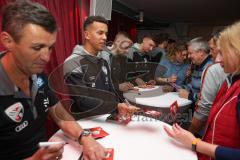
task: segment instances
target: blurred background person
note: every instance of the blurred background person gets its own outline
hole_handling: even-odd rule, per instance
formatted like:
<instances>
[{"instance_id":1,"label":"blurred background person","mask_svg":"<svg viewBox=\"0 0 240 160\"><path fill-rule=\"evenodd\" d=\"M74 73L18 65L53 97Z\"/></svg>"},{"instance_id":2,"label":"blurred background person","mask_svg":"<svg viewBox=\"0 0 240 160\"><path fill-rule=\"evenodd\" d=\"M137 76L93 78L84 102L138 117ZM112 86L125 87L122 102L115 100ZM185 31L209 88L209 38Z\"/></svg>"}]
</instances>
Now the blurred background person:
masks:
<instances>
[{"instance_id":1,"label":"blurred background person","mask_svg":"<svg viewBox=\"0 0 240 160\"><path fill-rule=\"evenodd\" d=\"M166 48L167 50L169 35L166 33L162 33L155 35L155 37L156 46L150 53L151 58L151 62L154 62L159 63L163 57L165 57L167 55L167 51Z\"/></svg>"},{"instance_id":2,"label":"blurred background person","mask_svg":"<svg viewBox=\"0 0 240 160\"><path fill-rule=\"evenodd\" d=\"M128 57L128 61L133 63L137 64L140 62L144 63L148 63L151 62L151 57L149 53L151 52L156 45L154 36L149 34L150 35L145 35L142 39L141 43L134 43L132 47L129 50ZM154 79L155 68L153 72L151 68L150 71L150 73L147 73L143 70L149 70L149 69L146 64L145 69L144 66L141 70L143 71L137 70L132 73L128 73L127 77L129 80L133 80L134 78L136 85L137 85L141 87L148 87L149 84L151 86L156 84L155 80ZM144 76L139 76L142 75Z\"/></svg>"},{"instance_id":3,"label":"blurred background person","mask_svg":"<svg viewBox=\"0 0 240 160\"><path fill-rule=\"evenodd\" d=\"M156 69L155 78L157 82L162 83L162 82L167 83L175 83L179 86L183 85L186 73L188 69L189 65L189 64L186 63L186 57L183 52L186 52L187 50L186 46L182 44L177 44L169 51L168 55L158 64L167 68L167 70L163 76L165 77L158 77L163 73L158 73L158 68Z\"/></svg>"},{"instance_id":4,"label":"blurred background person","mask_svg":"<svg viewBox=\"0 0 240 160\"><path fill-rule=\"evenodd\" d=\"M114 86L118 93L121 98L122 100L123 98L123 92L133 89L134 85L130 82L128 82L126 81L127 69L127 65L128 61L127 57L129 49L132 45L132 41L130 37L126 32L121 31L119 32L118 32L114 39L113 44L102 51L98 54L98 57L101 57L107 61L110 67L111 73L112 83L113 81Z\"/></svg>"},{"instance_id":5,"label":"blurred background person","mask_svg":"<svg viewBox=\"0 0 240 160\"><path fill-rule=\"evenodd\" d=\"M186 84L181 87L184 89L180 89L178 90L180 98L185 98L191 100L193 103L193 107L195 106L195 102L197 101L200 91L201 81L202 73L206 67L213 63L211 59L211 57L209 53L210 52L209 47L207 41L206 41L200 37L196 38L195 38L188 42L188 56L194 66L193 71L191 75L191 79L190 83Z\"/></svg>"},{"instance_id":6,"label":"blurred background person","mask_svg":"<svg viewBox=\"0 0 240 160\"><path fill-rule=\"evenodd\" d=\"M226 74L218 61L217 56L219 53L219 46L217 46L217 42L219 35L219 33L215 33L209 42L210 49L210 53L212 56L212 58L215 63L206 68L203 73L201 83L200 95L198 100L197 103L193 117L192 122L188 130L192 132L192 133L197 134L201 136L203 133L201 132L205 127L206 122L212 105L217 93L219 90L227 75Z\"/></svg>"}]
</instances>

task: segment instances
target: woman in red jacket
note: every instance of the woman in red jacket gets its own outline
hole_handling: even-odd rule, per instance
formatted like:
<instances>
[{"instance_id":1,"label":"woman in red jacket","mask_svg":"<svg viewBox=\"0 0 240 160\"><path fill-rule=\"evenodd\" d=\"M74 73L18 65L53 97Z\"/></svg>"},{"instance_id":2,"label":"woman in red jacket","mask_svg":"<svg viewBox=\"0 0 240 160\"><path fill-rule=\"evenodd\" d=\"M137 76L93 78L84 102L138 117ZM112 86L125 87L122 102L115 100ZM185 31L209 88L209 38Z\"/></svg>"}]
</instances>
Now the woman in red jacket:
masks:
<instances>
[{"instance_id":1,"label":"woman in red jacket","mask_svg":"<svg viewBox=\"0 0 240 160\"><path fill-rule=\"evenodd\" d=\"M214 102L208 119L205 133L202 140L196 138L189 132L183 129L179 126L177 124L173 125L172 130L166 127L164 128L170 137L174 138L193 150L199 152L198 156L199 160L219 159L224 160L235 160L240 159L240 21L230 26L221 32L219 40L219 48L220 50L218 55L221 65L224 69L224 72L229 74L226 80L221 87L216 97Z\"/></svg>"}]
</instances>

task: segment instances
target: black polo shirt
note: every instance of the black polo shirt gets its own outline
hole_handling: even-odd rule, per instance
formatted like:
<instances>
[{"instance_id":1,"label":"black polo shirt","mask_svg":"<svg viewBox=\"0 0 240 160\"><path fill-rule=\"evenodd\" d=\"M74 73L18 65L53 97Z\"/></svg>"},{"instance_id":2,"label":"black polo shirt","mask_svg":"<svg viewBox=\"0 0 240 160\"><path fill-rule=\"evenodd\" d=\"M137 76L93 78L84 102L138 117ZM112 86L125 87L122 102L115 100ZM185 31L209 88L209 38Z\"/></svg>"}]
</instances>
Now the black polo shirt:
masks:
<instances>
[{"instance_id":1,"label":"black polo shirt","mask_svg":"<svg viewBox=\"0 0 240 160\"><path fill-rule=\"evenodd\" d=\"M37 146L38 142L42 141L46 141L45 134L45 122L49 107L55 105L58 101L53 92L48 88L47 79L44 75L33 75L30 80L31 84L31 91L32 97L28 97L11 82L3 68L3 67L0 61L0 159L2 160L23 159L28 157L32 155L38 149Z\"/></svg>"}]
</instances>

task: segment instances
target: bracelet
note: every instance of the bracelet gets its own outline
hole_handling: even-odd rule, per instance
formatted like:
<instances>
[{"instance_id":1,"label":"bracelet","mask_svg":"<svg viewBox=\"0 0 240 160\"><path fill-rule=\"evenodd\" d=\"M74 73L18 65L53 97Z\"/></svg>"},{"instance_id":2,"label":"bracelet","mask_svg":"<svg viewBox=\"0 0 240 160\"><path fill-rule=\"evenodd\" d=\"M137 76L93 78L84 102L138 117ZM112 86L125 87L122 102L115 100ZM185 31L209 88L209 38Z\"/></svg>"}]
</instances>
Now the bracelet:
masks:
<instances>
[{"instance_id":1,"label":"bracelet","mask_svg":"<svg viewBox=\"0 0 240 160\"><path fill-rule=\"evenodd\" d=\"M195 138L192 142L192 151L196 152L197 147L197 143L202 140L199 138Z\"/></svg>"}]
</instances>

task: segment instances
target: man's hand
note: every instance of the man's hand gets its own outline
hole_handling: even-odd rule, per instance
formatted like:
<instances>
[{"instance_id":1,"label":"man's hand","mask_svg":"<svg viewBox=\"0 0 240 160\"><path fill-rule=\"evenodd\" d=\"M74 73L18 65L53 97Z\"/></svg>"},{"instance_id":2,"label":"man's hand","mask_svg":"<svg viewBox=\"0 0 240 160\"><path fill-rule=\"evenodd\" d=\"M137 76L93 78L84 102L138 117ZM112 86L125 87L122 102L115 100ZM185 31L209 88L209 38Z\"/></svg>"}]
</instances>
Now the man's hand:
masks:
<instances>
[{"instance_id":1,"label":"man's hand","mask_svg":"<svg viewBox=\"0 0 240 160\"><path fill-rule=\"evenodd\" d=\"M35 154L30 157L24 160L58 160L58 159L60 160L62 157L63 150L64 144L55 144L57 145L53 144L55 145L51 145L47 147L41 148L35 152Z\"/></svg>"},{"instance_id":2,"label":"man's hand","mask_svg":"<svg viewBox=\"0 0 240 160\"><path fill-rule=\"evenodd\" d=\"M103 160L105 157L106 152L107 152L105 148L94 139L90 136L86 136L88 137L82 137L81 142L81 143L83 146L83 159L86 160Z\"/></svg>"},{"instance_id":3,"label":"man's hand","mask_svg":"<svg viewBox=\"0 0 240 160\"><path fill-rule=\"evenodd\" d=\"M183 89L179 89L178 91L179 93L179 97L183 98L188 99L189 92L187 90Z\"/></svg>"},{"instance_id":4,"label":"man's hand","mask_svg":"<svg viewBox=\"0 0 240 160\"><path fill-rule=\"evenodd\" d=\"M156 81L154 80L149 80L147 83L147 85L152 85L152 86L156 85Z\"/></svg>"},{"instance_id":5,"label":"man's hand","mask_svg":"<svg viewBox=\"0 0 240 160\"><path fill-rule=\"evenodd\" d=\"M172 83L176 83L178 77L176 75L172 75L172 76L168 78L170 80L168 82Z\"/></svg>"},{"instance_id":6,"label":"man's hand","mask_svg":"<svg viewBox=\"0 0 240 160\"><path fill-rule=\"evenodd\" d=\"M135 106L124 103L118 103L118 107L117 105L118 111L120 116L129 117L130 117L136 112L140 110L141 109Z\"/></svg>"},{"instance_id":7,"label":"man's hand","mask_svg":"<svg viewBox=\"0 0 240 160\"><path fill-rule=\"evenodd\" d=\"M146 85L145 81L144 81L140 78L136 78L135 81L138 86L141 86Z\"/></svg>"},{"instance_id":8,"label":"man's hand","mask_svg":"<svg viewBox=\"0 0 240 160\"><path fill-rule=\"evenodd\" d=\"M119 84L119 90L123 92L125 92L129 90L134 89L134 85L132 83L128 82L124 82L124 83Z\"/></svg>"},{"instance_id":9,"label":"man's hand","mask_svg":"<svg viewBox=\"0 0 240 160\"><path fill-rule=\"evenodd\" d=\"M140 78L138 78L134 81L137 83L138 87L143 88L153 88L156 83L156 81L155 80L151 80L147 82L147 83Z\"/></svg>"},{"instance_id":10,"label":"man's hand","mask_svg":"<svg viewBox=\"0 0 240 160\"><path fill-rule=\"evenodd\" d=\"M54 106L52 106L50 110L50 114L54 120L58 125L64 132L67 135L73 139L77 139L82 131L82 129L80 126L74 119L64 108L60 102ZM90 136L83 136L81 139L81 143L83 146L83 154L84 160L100 160L104 159L105 155L105 149L96 141ZM57 111L56 108L56 107L58 107ZM55 155L55 160L56 160L56 156ZM56 111L58 112L56 115Z\"/></svg>"},{"instance_id":11,"label":"man's hand","mask_svg":"<svg viewBox=\"0 0 240 160\"><path fill-rule=\"evenodd\" d=\"M169 85L166 85L162 86L162 91L165 93L169 92L173 92L174 90L175 89L171 86Z\"/></svg>"}]
</instances>

